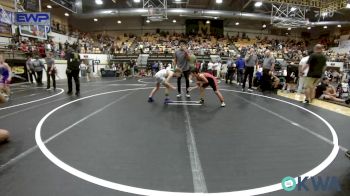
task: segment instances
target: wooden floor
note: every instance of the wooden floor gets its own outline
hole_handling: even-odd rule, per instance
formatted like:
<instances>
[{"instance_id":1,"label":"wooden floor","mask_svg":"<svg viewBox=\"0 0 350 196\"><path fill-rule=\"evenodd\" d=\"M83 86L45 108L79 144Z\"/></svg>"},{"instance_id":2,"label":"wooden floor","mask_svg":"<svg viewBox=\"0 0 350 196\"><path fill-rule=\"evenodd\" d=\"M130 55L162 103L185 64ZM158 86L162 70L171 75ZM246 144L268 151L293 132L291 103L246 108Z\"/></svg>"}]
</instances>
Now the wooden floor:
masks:
<instances>
[{"instance_id":1,"label":"wooden floor","mask_svg":"<svg viewBox=\"0 0 350 196\"><path fill-rule=\"evenodd\" d=\"M325 109L341 114L348 116L350 116L350 108L328 102L323 101L315 99L311 104L318 107ZM300 95L296 93L286 93L282 91L279 91L278 94L280 96L288 98L299 101L303 101L305 98L305 96L304 95Z\"/></svg>"}]
</instances>

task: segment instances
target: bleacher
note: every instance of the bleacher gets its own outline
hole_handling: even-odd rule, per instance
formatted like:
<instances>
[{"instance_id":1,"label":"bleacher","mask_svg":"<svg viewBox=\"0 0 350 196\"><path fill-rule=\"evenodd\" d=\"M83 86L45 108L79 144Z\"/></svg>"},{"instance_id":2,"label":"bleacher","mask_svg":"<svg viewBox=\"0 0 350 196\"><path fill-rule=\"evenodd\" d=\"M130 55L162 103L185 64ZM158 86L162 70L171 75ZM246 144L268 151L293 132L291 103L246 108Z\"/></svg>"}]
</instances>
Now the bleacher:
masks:
<instances>
[{"instance_id":1,"label":"bleacher","mask_svg":"<svg viewBox=\"0 0 350 196\"><path fill-rule=\"evenodd\" d=\"M7 43L0 43L0 52L4 57L6 59L25 59L26 57L25 53L22 52L18 50L17 49L15 45L10 45Z\"/></svg>"}]
</instances>

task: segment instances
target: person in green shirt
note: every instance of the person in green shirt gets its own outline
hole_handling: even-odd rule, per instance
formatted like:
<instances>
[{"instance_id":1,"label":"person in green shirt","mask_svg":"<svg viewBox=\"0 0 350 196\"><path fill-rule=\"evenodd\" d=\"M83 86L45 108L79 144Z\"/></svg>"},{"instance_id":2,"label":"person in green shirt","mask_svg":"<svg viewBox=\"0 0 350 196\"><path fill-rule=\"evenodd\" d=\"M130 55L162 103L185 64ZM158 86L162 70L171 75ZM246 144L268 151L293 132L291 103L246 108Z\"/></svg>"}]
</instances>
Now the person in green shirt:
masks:
<instances>
[{"instance_id":1,"label":"person in green shirt","mask_svg":"<svg viewBox=\"0 0 350 196\"><path fill-rule=\"evenodd\" d=\"M190 71L192 71L196 69L196 66L195 65L197 61L197 57L192 53L194 52L189 52L188 57L188 62L187 62L190 68ZM192 73L189 77L190 83L194 82L193 81L192 78Z\"/></svg>"},{"instance_id":2,"label":"person in green shirt","mask_svg":"<svg viewBox=\"0 0 350 196\"><path fill-rule=\"evenodd\" d=\"M197 60L197 57L192 53L194 52L189 52L189 56L188 63L189 66L191 71L195 69L195 64Z\"/></svg>"}]
</instances>

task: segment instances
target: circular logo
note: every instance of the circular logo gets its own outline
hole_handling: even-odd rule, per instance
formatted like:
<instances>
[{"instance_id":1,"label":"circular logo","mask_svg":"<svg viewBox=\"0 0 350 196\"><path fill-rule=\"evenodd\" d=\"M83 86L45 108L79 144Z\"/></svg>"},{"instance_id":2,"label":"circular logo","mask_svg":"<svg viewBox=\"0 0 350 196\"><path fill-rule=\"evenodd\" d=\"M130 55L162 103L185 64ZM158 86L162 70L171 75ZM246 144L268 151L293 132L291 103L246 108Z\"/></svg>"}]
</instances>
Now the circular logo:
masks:
<instances>
[{"instance_id":1,"label":"circular logo","mask_svg":"<svg viewBox=\"0 0 350 196\"><path fill-rule=\"evenodd\" d=\"M293 177L287 176L289 177L285 177L284 180L283 178L281 183L283 188L283 189L288 192L295 190L295 189L297 185L296 181Z\"/></svg>"}]
</instances>

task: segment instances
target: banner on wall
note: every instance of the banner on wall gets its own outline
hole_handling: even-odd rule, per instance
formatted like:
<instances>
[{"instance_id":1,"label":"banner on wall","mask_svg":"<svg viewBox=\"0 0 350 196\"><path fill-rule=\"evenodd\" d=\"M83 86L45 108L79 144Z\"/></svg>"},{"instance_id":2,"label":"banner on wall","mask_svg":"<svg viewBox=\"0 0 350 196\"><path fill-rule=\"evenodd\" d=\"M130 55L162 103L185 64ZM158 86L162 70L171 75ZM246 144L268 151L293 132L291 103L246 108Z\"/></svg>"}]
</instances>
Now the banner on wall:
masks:
<instances>
[{"instance_id":1,"label":"banner on wall","mask_svg":"<svg viewBox=\"0 0 350 196\"><path fill-rule=\"evenodd\" d=\"M186 20L186 34L191 35L208 35L223 36L224 34L224 28L223 21L221 20L209 20L194 19L192 20ZM207 20L208 21L210 22L208 24Z\"/></svg>"},{"instance_id":2,"label":"banner on wall","mask_svg":"<svg viewBox=\"0 0 350 196\"><path fill-rule=\"evenodd\" d=\"M8 11L1 8L0 9L0 21L1 23L10 24L10 26L13 22L13 12Z\"/></svg>"},{"instance_id":3,"label":"banner on wall","mask_svg":"<svg viewBox=\"0 0 350 196\"><path fill-rule=\"evenodd\" d=\"M51 14L46 12L36 12L32 13L24 12L16 12L15 15L15 24L18 25L36 25L47 26L51 26Z\"/></svg>"}]
</instances>

